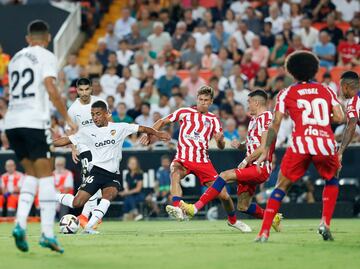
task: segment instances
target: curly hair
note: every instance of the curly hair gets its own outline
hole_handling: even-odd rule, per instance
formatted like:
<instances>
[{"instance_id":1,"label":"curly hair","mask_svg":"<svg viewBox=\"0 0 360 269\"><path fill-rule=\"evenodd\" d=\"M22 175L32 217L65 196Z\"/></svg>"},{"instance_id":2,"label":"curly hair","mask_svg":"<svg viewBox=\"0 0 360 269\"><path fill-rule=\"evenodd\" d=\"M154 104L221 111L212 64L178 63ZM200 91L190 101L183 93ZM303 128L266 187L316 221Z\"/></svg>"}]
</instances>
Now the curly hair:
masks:
<instances>
[{"instance_id":1,"label":"curly hair","mask_svg":"<svg viewBox=\"0 0 360 269\"><path fill-rule=\"evenodd\" d=\"M296 51L292 53L286 58L285 63L285 67L288 72L298 81L308 81L314 78L319 68L319 61L315 54L308 51L300 50L301 51Z\"/></svg>"}]
</instances>

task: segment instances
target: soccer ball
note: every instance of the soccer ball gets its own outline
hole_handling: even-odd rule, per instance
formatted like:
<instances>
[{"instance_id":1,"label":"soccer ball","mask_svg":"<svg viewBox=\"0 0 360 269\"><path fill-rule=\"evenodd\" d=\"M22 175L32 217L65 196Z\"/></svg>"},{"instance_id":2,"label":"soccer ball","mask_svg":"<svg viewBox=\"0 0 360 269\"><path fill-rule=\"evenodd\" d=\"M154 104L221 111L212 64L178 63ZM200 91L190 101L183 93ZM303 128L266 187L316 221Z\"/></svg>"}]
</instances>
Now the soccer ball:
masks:
<instances>
[{"instance_id":1,"label":"soccer ball","mask_svg":"<svg viewBox=\"0 0 360 269\"><path fill-rule=\"evenodd\" d=\"M67 234L74 234L79 230L80 224L78 219L76 216L69 214L67 214L62 217L59 224L60 228L60 233Z\"/></svg>"}]
</instances>

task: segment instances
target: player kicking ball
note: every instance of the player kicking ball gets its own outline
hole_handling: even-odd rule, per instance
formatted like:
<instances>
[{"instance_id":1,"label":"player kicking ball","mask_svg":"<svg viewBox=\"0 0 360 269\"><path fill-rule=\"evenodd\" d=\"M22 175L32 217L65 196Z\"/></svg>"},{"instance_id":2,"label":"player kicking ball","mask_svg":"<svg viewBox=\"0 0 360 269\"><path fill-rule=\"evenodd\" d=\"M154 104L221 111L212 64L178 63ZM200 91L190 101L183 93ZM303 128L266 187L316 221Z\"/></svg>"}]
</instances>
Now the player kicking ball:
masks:
<instances>
[{"instance_id":1,"label":"player kicking ball","mask_svg":"<svg viewBox=\"0 0 360 269\"><path fill-rule=\"evenodd\" d=\"M58 139L53 142L54 147L61 147L71 144L76 145L80 144L85 145L91 150L92 156L92 166L89 175L80 187L75 197L70 194L58 194L57 198L60 203L71 208L77 208L82 207L100 188L102 192L102 198L99 203L95 208L89 221L85 227L84 233L97 234L98 232L94 230L94 226L100 221L106 213L112 200L117 196L121 186L121 178L119 172L119 167L122 156L122 146L126 137L134 133L145 133L156 136L161 140L165 141L170 139L170 135L165 132L160 132L148 127L140 126L136 124L118 123L109 122L107 106L105 102L101 101L96 101L91 106L91 114L93 122L96 126L84 129L80 129L76 134Z\"/></svg>"},{"instance_id":2,"label":"player kicking ball","mask_svg":"<svg viewBox=\"0 0 360 269\"><path fill-rule=\"evenodd\" d=\"M208 144L213 136L217 143L218 149L224 149L225 145L224 137L219 119L212 113L207 110L213 102L214 92L210 86L201 86L197 93L197 104L195 107L181 108L164 118L156 122L153 126L154 130L159 130L164 126L173 122L180 122L180 130L176 155L171 165L171 192L173 204L166 206L166 210L170 216L179 220L183 220L187 217L179 206L182 199L182 190L180 184L181 179L191 173L195 174L200 180L200 184L210 187L218 176L218 174L212 164L208 154ZM225 188L217 195L228 215L228 225L243 232L247 232L252 231L250 227L244 223L236 219L235 208L232 200ZM141 139L141 143L147 146L151 141L151 137L144 135Z\"/></svg>"},{"instance_id":3,"label":"player kicking ball","mask_svg":"<svg viewBox=\"0 0 360 269\"><path fill-rule=\"evenodd\" d=\"M289 55L286 60L285 65L287 72L292 75L297 82L278 93L273 121L268 131L265 148L258 160L257 166L269 158L269 152L276 138L284 114L288 113L294 124L291 145L287 150L282 160L277 183L267 203L261 229L255 241L263 243L268 241L271 226L273 219L280 207L283 198L294 183L305 174L311 162L325 181L325 185L323 193L323 202L322 219L318 231L324 240L334 240L330 231L330 222L335 208L338 191L338 181L336 175L340 165L333 133L330 125L332 121L340 124L344 119L344 114L338 99L331 89L319 83L311 81L315 76L319 67L319 60L312 52L298 51Z\"/></svg>"},{"instance_id":4,"label":"player kicking ball","mask_svg":"<svg viewBox=\"0 0 360 269\"><path fill-rule=\"evenodd\" d=\"M238 183L237 191L238 199L237 209L244 213L254 216L256 218L262 219L264 215L264 210L255 202L251 203L257 186L261 184L267 180L271 172L271 159L275 146L273 143L269 154L270 158L262 163L259 171L255 161L264 150L268 129L272 119L272 113L267 110L267 94L261 90L255 90L249 94L248 102L249 112L253 116L248 127L248 134L246 140L246 145L247 151L246 158L239 164L238 168L225 171L220 173L216 180L200 198L195 204L188 204L183 201L180 202L180 207L185 211L188 216L192 217L200 211L204 206L217 197L227 183L236 182ZM273 222L273 227L278 233L280 230L281 214L277 214ZM234 146L240 149L243 145L237 142Z\"/></svg>"}]
</instances>

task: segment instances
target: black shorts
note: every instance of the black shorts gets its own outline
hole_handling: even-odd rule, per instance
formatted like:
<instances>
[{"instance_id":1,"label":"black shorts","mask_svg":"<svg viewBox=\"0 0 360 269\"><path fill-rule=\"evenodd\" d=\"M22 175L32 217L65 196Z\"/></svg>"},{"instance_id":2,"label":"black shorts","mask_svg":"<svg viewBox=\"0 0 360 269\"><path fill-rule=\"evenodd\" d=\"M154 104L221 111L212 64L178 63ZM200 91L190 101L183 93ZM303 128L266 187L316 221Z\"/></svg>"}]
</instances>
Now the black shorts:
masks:
<instances>
[{"instance_id":1,"label":"black shorts","mask_svg":"<svg viewBox=\"0 0 360 269\"><path fill-rule=\"evenodd\" d=\"M20 161L24 159L29 159L33 161L37 159L44 158L51 158L52 154L50 148L52 141L50 129L44 129L22 128L16 128L12 129L9 129L5 131L10 144L10 148L14 150L17 158Z\"/></svg>"},{"instance_id":2,"label":"black shorts","mask_svg":"<svg viewBox=\"0 0 360 269\"><path fill-rule=\"evenodd\" d=\"M120 174L115 174L94 165L90 171L89 175L83 182L79 188L79 190L82 190L88 193L92 196L93 195L100 189L102 190L108 187L113 187L117 188L118 192L122 190L122 186L121 182L122 182Z\"/></svg>"}]
</instances>

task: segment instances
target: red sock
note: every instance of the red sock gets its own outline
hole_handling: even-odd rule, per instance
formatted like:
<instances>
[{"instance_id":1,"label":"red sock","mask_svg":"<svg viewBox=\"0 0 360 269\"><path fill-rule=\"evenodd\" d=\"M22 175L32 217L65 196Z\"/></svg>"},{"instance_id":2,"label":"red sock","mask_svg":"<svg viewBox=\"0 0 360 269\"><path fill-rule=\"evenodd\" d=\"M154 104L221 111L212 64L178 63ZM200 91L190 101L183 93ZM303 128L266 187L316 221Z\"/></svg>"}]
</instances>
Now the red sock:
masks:
<instances>
[{"instance_id":1,"label":"red sock","mask_svg":"<svg viewBox=\"0 0 360 269\"><path fill-rule=\"evenodd\" d=\"M173 206L175 207L179 207L180 202L182 199L182 197L177 196L173 196L172 201Z\"/></svg>"},{"instance_id":2,"label":"red sock","mask_svg":"<svg viewBox=\"0 0 360 269\"><path fill-rule=\"evenodd\" d=\"M272 198L269 198L266 208L264 212L263 220L261 229L259 233L259 235L261 235L265 233L268 237L269 236L270 230L273 220L274 217L280 208L281 202Z\"/></svg>"},{"instance_id":3,"label":"red sock","mask_svg":"<svg viewBox=\"0 0 360 269\"><path fill-rule=\"evenodd\" d=\"M262 219L264 218L264 214L265 210L257 204L256 205L256 209L254 213L252 214L255 218Z\"/></svg>"},{"instance_id":4,"label":"red sock","mask_svg":"<svg viewBox=\"0 0 360 269\"><path fill-rule=\"evenodd\" d=\"M334 210L336 205L336 201L338 196L339 189L337 185L325 185L323 192L323 201L322 220L324 221L325 225L330 226L330 224Z\"/></svg>"},{"instance_id":5,"label":"red sock","mask_svg":"<svg viewBox=\"0 0 360 269\"><path fill-rule=\"evenodd\" d=\"M228 222L231 224L235 224L236 220L237 222L236 212L234 211L230 213L228 213Z\"/></svg>"},{"instance_id":6,"label":"red sock","mask_svg":"<svg viewBox=\"0 0 360 269\"><path fill-rule=\"evenodd\" d=\"M215 199L219 194L223 188L226 184L226 182L219 176L218 176L214 183L210 186L195 204L195 208L196 207L198 211L211 201Z\"/></svg>"}]
</instances>

